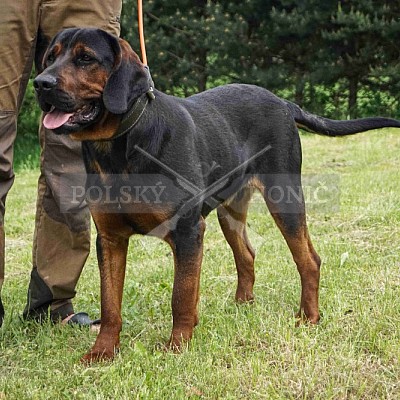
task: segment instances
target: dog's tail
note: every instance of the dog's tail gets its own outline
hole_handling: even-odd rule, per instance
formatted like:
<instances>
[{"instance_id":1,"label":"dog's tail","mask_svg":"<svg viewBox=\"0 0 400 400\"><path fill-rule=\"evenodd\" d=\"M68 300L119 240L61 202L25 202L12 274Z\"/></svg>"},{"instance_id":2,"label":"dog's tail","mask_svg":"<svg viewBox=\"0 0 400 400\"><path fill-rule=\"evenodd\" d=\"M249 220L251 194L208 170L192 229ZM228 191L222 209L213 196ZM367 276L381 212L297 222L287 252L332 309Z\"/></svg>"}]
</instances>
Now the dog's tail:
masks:
<instances>
[{"instance_id":1,"label":"dog's tail","mask_svg":"<svg viewBox=\"0 0 400 400\"><path fill-rule=\"evenodd\" d=\"M332 120L309 113L303 110L297 105L289 101L285 101L296 123L297 127L309 132L329 136L344 136L375 129L389 127L393 127L400 128L400 121L390 118L376 117L348 120Z\"/></svg>"}]
</instances>

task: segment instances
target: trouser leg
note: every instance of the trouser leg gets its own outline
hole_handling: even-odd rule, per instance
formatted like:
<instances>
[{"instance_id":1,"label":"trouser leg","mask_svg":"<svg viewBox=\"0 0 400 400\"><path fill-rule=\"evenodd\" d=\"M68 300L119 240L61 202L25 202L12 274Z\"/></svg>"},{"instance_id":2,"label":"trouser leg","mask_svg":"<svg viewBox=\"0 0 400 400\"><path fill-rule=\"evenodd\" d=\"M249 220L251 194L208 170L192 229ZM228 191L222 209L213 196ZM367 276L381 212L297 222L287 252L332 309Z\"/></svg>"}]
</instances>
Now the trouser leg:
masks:
<instances>
[{"instance_id":1,"label":"trouser leg","mask_svg":"<svg viewBox=\"0 0 400 400\"><path fill-rule=\"evenodd\" d=\"M4 219L6 198L9 190L14 182L14 174L12 166L13 152L13 144L16 132L16 115L13 113L5 113L0 111L0 181L0 326L2 325L4 314L4 309L1 297L1 292L5 274L5 242Z\"/></svg>"},{"instance_id":2,"label":"trouser leg","mask_svg":"<svg viewBox=\"0 0 400 400\"><path fill-rule=\"evenodd\" d=\"M53 133L42 128L40 133L43 144L41 162L41 173L38 184L38 193L33 250L33 267L29 286L27 303L24 313L25 317L41 318L47 315L49 306L51 306L50 314L53 319L64 318L74 312L71 301L75 294L75 287L90 250L90 215L87 207L81 204L77 205L69 203L66 197L71 192L66 185L75 185L84 186L85 174L82 160L80 143L72 141L68 136L56 137Z\"/></svg>"},{"instance_id":3,"label":"trouser leg","mask_svg":"<svg viewBox=\"0 0 400 400\"><path fill-rule=\"evenodd\" d=\"M5 248L4 220L6 197L14 181L13 162L13 147L17 129L16 125L17 117L32 67L36 37L40 0L4 0L1 7L0 20L0 292L4 281ZM0 298L0 326L4 315L4 309Z\"/></svg>"}]
</instances>

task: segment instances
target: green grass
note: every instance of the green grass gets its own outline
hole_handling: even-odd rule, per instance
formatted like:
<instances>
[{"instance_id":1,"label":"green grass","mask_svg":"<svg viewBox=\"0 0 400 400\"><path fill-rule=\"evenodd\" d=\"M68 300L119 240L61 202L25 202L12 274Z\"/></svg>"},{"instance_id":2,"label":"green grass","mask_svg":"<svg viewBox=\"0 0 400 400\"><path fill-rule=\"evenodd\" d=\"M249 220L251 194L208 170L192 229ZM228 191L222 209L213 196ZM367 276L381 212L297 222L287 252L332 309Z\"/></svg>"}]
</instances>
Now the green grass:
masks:
<instances>
[{"instance_id":1,"label":"green grass","mask_svg":"<svg viewBox=\"0 0 400 400\"><path fill-rule=\"evenodd\" d=\"M286 245L268 213L256 204L249 218L250 235L257 249L255 294L256 302L252 305L237 306L233 300L236 281L232 256L213 214L208 220L201 284L200 320L190 347L179 355L163 352L160 347L168 338L171 326L170 302L173 268L169 247L154 239L136 237L131 240L123 307L122 351L113 363L98 364L87 368L77 362L94 341L95 335L85 330L57 326L29 324L20 321L29 277L37 171L20 170L9 198L6 220L7 236L7 268L3 296L7 313L4 327L0 331L0 399L181 399L194 398L219 399L400 399L400 266L399 255L400 233L400 134L394 130L384 130L341 139L303 135L304 174L333 174L339 178L340 209L327 211L309 210L308 219L314 244L323 260L320 299L323 318L319 326L294 328L294 316L299 300L299 278ZM79 284L75 308L97 316L99 307L99 291L97 266L93 251Z\"/></svg>"}]
</instances>

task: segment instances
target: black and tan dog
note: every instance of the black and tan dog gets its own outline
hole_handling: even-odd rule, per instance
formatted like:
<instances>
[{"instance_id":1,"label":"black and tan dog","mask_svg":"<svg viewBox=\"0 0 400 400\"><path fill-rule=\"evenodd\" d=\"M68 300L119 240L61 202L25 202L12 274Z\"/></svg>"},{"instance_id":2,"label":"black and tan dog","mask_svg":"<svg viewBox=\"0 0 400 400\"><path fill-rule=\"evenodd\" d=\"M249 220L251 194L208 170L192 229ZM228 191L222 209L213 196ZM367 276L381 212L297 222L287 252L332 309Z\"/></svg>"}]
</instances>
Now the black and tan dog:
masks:
<instances>
[{"instance_id":1,"label":"black and tan dog","mask_svg":"<svg viewBox=\"0 0 400 400\"><path fill-rule=\"evenodd\" d=\"M82 141L83 155L91 183L120 194L120 201L88 201L98 231L97 248L101 280L101 330L93 347L83 360L111 359L119 345L122 294L129 237L134 234L152 234L162 237L171 247L174 255L175 271L172 301L173 325L169 345L177 349L191 337L198 320L199 280L203 249L204 220L212 209L216 209L222 230L233 251L238 275L236 301L249 301L253 299L254 270L254 253L246 235L246 215L253 188L260 190L273 217L288 245L300 274L302 291L298 317L314 324L319 321L318 292L320 273L320 259L313 247L307 229L303 197L301 191L301 148L297 127L330 136L341 136L382 127L400 127L400 121L382 118L373 118L348 121L332 121L305 112L294 104L280 99L265 89L255 86L234 84L216 88L184 99L173 97L152 89L148 72L127 42L96 29L68 29L59 33L52 41L43 60L43 71L34 81L40 106L45 113L44 124L56 134L69 134L73 139ZM153 202L130 189L140 187L163 187ZM279 200L268 189L279 186ZM285 201L285 193L299 193L289 201Z\"/></svg>"}]
</instances>

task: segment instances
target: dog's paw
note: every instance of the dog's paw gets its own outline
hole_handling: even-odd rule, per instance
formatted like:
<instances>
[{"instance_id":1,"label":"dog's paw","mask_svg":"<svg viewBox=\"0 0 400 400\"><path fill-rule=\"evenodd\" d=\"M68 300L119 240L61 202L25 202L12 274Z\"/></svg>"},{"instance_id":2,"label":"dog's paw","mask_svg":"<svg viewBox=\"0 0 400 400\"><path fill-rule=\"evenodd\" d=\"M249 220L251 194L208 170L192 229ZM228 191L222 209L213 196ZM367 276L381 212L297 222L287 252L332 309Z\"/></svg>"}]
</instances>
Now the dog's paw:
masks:
<instances>
[{"instance_id":1,"label":"dog's paw","mask_svg":"<svg viewBox=\"0 0 400 400\"><path fill-rule=\"evenodd\" d=\"M320 317L319 313L315 313L312 315L307 316L304 312L304 310L301 310L295 314L295 326L298 327L304 324L317 325L320 321Z\"/></svg>"},{"instance_id":2,"label":"dog's paw","mask_svg":"<svg viewBox=\"0 0 400 400\"><path fill-rule=\"evenodd\" d=\"M171 335L170 339L168 341L164 346L164 350L167 351L175 353L181 353L186 349L189 347L190 339L190 337L185 338L181 335Z\"/></svg>"},{"instance_id":3,"label":"dog's paw","mask_svg":"<svg viewBox=\"0 0 400 400\"><path fill-rule=\"evenodd\" d=\"M241 304L250 303L251 305L255 301L253 293L245 292L240 292L238 291L235 296L235 299L236 303Z\"/></svg>"},{"instance_id":4,"label":"dog's paw","mask_svg":"<svg viewBox=\"0 0 400 400\"><path fill-rule=\"evenodd\" d=\"M101 351L94 349L93 349L81 358L80 362L84 364L89 364L99 362L112 361L117 353L119 352L119 349L115 348L116 349L110 350L112 351L105 349Z\"/></svg>"}]
</instances>

